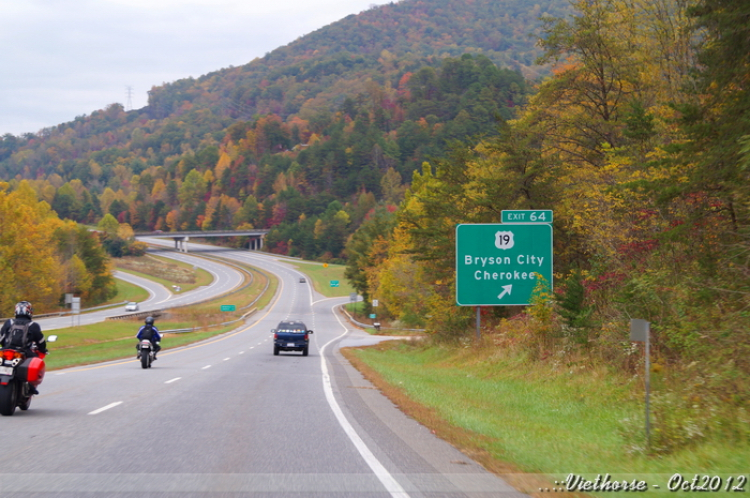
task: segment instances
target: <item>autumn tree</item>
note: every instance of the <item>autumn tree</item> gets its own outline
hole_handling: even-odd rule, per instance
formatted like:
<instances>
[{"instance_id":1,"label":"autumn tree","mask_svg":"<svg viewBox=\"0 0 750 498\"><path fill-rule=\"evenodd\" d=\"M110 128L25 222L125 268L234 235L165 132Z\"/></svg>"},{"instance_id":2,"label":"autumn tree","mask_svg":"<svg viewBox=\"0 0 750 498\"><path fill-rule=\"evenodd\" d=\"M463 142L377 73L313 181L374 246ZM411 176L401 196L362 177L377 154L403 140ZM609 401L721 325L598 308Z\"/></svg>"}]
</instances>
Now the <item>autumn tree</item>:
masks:
<instances>
[{"instance_id":1,"label":"autumn tree","mask_svg":"<svg viewBox=\"0 0 750 498\"><path fill-rule=\"evenodd\" d=\"M62 222L46 202L39 202L27 182L22 182L14 192L7 192L7 185L0 184L0 278L4 283L0 292L0 309L4 316L11 316L14 304L21 300L32 301L38 310L51 309L56 304L61 294L61 282L63 278L55 246L52 242L52 235Z\"/></svg>"}]
</instances>

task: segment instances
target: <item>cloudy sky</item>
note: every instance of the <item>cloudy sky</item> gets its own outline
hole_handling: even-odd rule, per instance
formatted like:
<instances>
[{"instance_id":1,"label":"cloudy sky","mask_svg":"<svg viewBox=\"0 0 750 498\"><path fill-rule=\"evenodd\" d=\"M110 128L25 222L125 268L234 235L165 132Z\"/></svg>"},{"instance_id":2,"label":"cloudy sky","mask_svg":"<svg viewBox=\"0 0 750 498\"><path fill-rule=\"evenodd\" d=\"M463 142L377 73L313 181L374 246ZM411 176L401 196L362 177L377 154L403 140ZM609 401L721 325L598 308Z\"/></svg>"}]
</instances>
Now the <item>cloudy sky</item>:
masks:
<instances>
[{"instance_id":1,"label":"cloudy sky","mask_svg":"<svg viewBox=\"0 0 750 498\"><path fill-rule=\"evenodd\" d=\"M73 120L76 116L87 115L114 102L137 109L147 105L147 93L152 86L186 77L196 77L225 67L242 65L302 36L351 14L356 14L391 0L37 0L0 0L0 136L9 133L18 135Z\"/></svg>"}]
</instances>

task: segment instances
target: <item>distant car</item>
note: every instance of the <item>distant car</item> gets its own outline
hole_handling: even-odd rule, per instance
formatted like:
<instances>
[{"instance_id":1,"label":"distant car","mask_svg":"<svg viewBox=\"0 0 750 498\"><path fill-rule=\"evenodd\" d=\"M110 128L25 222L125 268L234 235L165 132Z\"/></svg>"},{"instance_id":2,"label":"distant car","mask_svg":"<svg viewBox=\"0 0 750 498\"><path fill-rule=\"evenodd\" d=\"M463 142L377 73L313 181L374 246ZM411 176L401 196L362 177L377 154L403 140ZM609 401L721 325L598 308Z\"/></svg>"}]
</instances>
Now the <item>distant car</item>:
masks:
<instances>
[{"instance_id":1,"label":"distant car","mask_svg":"<svg viewBox=\"0 0 750 498\"><path fill-rule=\"evenodd\" d=\"M278 355L280 351L301 351L303 356L308 356L309 342L309 336L313 331L307 329L306 325L300 321L283 321L279 323L277 328L271 331L274 335L274 355Z\"/></svg>"},{"instance_id":2,"label":"distant car","mask_svg":"<svg viewBox=\"0 0 750 498\"><path fill-rule=\"evenodd\" d=\"M302 283L306 283L306 279L304 277L300 277L299 282Z\"/></svg>"},{"instance_id":3,"label":"distant car","mask_svg":"<svg viewBox=\"0 0 750 498\"><path fill-rule=\"evenodd\" d=\"M133 312L138 311L139 307L137 302L129 302L125 307L125 311L128 312Z\"/></svg>"}]
</instances>

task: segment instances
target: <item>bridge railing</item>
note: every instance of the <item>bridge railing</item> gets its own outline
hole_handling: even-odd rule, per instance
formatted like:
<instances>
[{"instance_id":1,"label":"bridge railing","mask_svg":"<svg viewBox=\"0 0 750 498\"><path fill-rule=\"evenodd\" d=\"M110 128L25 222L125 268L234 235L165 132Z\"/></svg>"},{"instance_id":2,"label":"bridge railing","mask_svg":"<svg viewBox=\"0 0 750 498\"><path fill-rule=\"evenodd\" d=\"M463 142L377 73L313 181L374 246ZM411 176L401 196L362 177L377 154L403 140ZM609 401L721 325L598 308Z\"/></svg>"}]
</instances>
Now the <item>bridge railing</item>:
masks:
<instances>
[{"instance_id":1,"label":"bridge railing","mask_svg":"<svg viewBox=\"0 0 750 498\"><path fill-rule=\"evenodd\" d=\"M184 231L166 232L162 231L142 232L135 232L133 236L138 237L170 238L173 237L207 237L230 236L264 236L269 233L269 230L207 230L205 231Z\"/></svg>"}]
</instances>

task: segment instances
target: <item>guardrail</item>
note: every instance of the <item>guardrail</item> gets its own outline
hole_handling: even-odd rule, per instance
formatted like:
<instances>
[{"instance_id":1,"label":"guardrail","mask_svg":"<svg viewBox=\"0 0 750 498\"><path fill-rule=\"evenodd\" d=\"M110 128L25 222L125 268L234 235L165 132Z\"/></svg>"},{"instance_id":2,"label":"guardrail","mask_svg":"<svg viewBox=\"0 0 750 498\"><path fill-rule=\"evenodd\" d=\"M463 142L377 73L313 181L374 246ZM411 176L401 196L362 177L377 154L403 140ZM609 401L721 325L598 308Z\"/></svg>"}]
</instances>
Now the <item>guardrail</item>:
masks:
<instances>
[{"instance_id":1,"label":"guardrail","mask_svg":"<svg viewBox=\"0 0 750 498\"><path fill-rule=\"evenodd\" d=\"M426 329L409 329L386 327L376 327L372 324L367 324L357 321L345 308L346 304L339 305L339 308L347 317L352 323L361 328L374 328L377 330L385 329L383 330L399 330L411 332L424 332Z\"/></svg>"},{"instance_id":2,"label":"guardrail","mask_svg":"<svg viewBox=\"0 0 750 498\"><path fill-rule=\"evenodd\" d=\"M249 316L250 316L257 312L257 308L253 308L253 309L242 315L240 318L217 324L212 324L211 327L222 326L231 324L236 322L243 321ZM160 330L159 333L184 333L193 332L209 327L193 327L192 328L180 329Z\"/></svg>"},{"instance_id":3,"label":"guardrail","mask_svg":"<svg viewBox=\"0 0 750 498\"><path fill-rule=\"evenodd\" d=\"M156 318L161 317L164 313L163 308L158 310L154 310L139 312L135 312L122 315L116 315L104 318L107 320L117 320L135 318L139 319L143 319L149 316Z\"/></svg>"}]
</instances>

